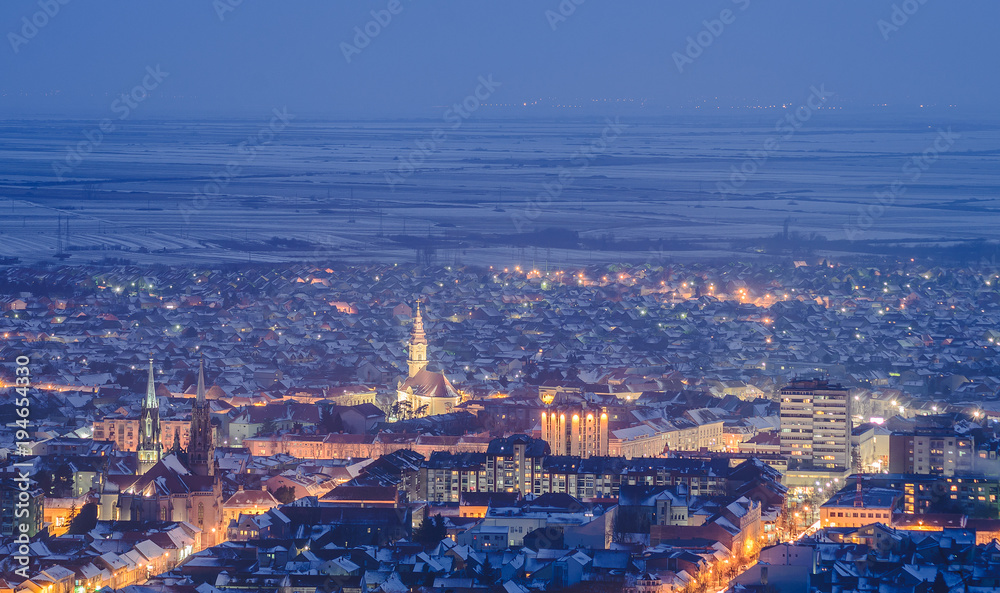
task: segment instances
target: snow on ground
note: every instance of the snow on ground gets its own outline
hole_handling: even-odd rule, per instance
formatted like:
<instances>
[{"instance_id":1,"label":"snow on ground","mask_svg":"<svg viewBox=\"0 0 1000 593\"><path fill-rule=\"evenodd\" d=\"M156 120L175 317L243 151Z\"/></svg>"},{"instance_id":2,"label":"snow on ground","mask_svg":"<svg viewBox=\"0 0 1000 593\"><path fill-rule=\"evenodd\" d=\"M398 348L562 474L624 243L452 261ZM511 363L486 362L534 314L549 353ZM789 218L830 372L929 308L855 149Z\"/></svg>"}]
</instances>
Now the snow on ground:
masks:
<instances>
[{"instance_id":1,"label":"snow on ground","mask_svg":"<svg viewBox=\"0 0 1000 593\"><path fill-rule=\"evenodd\" d=\"M972 122L885 121L834 114L817 116L790 138L775 135L776 115L716 119L626 120L619 136L609 135L604 121L469 121L432 142L440 122L294 122L271 140L248 150L245 143L265 127L268 121L188 122L131 122L108 134L97 148L57 178L56 169L69 164L66 153L94 123L77 121L5 122L0 127L0 257L51 258L60 246L59 220L70 227L61 240L73 263L112 256L147 262L321 260L414 260L415 250L390 243L387 235L445 236L569 229L592 238L716 241L720 247L695 251L655 253L655 257L725 257L726 239L763 237L779 233L786 222L794 232L843 239L946 241L1000 238L994 218L1000 207L1000 132L995 125ZM467 246L437 255L467 262L498 262L547 250ZM939 130L951 126L960 137L914 177L912 159L933 145ZM564 263L647 257L649 253L558 252ZM905 192L882 208L874 195L901 181ZM262 251L263 243L273 237L309 242ZM753 173L719 192L740 167ZM765 151L769 138L778 146Z\"/></svg>"}]
</instances>

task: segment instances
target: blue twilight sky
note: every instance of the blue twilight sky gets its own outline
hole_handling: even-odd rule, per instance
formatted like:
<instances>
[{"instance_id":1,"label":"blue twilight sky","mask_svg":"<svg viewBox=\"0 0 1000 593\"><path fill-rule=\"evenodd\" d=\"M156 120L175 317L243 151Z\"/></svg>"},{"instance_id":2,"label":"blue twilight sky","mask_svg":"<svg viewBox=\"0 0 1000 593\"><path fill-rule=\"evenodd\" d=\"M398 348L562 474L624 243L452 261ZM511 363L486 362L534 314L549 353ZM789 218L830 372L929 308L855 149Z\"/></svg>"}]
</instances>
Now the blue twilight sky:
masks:
<instances>
[{"instance_id":1,"label":"blue twilight sky","mask_svg":"<svg viewBox=\"0 0 1000 593\"><path fill-rule=\"evenodd\" d=\"M607 105L604 100L627 99L629 109L640 105L649 114L669 113L681 108L801 102L814 84L836 93L835 106L865 109L882 102L903 110L923 105L954 105L974 113L996 112L1000 3L995 0L691 0L354 0L1 0L0 5L0 116L104 117L117 96L146 81L152 89L137 116L250 116L282 105L299 114L333 118L433 116L476 90L480 75L500 83L485 102L504 104L483 113L502 115L583 113L589 109L552 107L556 105ZM377 34L358 52L347 47L366 26ZM157 83L146 76L146 68L168 73ZM373 22L372 12L392 18L383 26Z\"/></svg>"}]
</instances>

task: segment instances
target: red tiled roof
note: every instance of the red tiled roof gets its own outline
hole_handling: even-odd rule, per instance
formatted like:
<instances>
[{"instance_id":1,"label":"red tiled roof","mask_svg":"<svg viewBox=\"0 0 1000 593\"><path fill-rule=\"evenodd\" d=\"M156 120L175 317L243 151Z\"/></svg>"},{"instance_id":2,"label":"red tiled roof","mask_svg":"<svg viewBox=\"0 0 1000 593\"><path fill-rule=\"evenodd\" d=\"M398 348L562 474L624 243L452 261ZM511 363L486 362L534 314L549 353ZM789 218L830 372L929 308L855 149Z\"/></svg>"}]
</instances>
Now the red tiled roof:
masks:
<instances>
[{"instance_id":1,"label":"red tiled roof","mask_svg":"<svg viewBox=\"0 0 1000 593\"><path fill-rule=\"evenodd\" d=\"M253 489L251 490L241 490L236 492L228 499L224 503L225 506L268 506L273 507L281 504L267 490L259 489Z\"/></svg>"},{"instance_id":2,"label":"red tiled roof","mask_svg":"<svg viewBox=\"0 0 1000 593\"><path fill-rule=\"evenodd\" d=\"M401 386L401 390L405 391L410 387L414 394L426 397L454 397L455 391L449 380L443 374L422 369L412 377L407 378Z\"/></svg>"}]
</instances>

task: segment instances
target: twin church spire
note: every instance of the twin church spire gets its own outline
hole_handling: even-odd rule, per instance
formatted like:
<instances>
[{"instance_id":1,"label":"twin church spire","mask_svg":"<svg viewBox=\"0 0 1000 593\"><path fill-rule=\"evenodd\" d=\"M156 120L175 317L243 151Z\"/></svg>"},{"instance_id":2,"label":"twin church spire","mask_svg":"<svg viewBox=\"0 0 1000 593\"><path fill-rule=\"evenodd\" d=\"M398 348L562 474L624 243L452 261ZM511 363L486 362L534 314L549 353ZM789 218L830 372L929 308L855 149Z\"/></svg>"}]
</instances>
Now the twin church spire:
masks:
<instances>
[{"instance_id":1,"label":"twin church spire","mask_svg":"<svg viewBox=\"0 0 1000 593\"><path fill-rule=\"evenodd\" d=\"M199 475L212 475L214 471L214 440L212 436L210 409L206 396L204 373L204 362L202 357L199 364L196 398L192 408L190 431L187 450L188 462L192 473ZM159 462L164 455L161 432L158 401L156 391L152 352L150 354L146 395L143 400L142 410L140 418L140 437L137 450L138 462L138 473L143 474ZM179 443L175 442L174 448L179 448Z\"/></svg>"}]
</instances>

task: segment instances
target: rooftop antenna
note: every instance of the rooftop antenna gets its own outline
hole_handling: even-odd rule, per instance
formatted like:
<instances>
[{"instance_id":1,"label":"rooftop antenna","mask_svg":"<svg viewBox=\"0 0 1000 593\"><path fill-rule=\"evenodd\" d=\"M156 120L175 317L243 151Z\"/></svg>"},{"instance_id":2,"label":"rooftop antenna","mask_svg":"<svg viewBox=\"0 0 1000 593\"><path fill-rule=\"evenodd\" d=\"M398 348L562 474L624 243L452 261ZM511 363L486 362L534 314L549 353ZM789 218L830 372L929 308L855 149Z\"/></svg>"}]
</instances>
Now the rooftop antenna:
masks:
<instances>
[{"instance_id":1,"label":"rooftop antenna","mask_svg":"<svg viewBox=\"0 0 1000 593\"><path fill-rule=\"evenodd\" d=\"M505 212L504 208L502 208L502 186L500 186L499 191L498 198L494 210L496 212Z\"/></svg>"}]
</instances>

